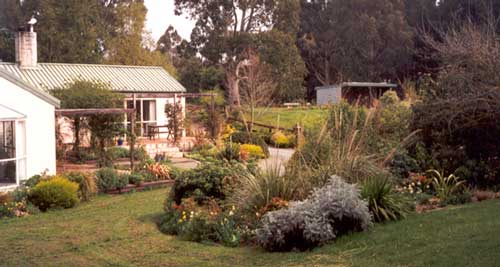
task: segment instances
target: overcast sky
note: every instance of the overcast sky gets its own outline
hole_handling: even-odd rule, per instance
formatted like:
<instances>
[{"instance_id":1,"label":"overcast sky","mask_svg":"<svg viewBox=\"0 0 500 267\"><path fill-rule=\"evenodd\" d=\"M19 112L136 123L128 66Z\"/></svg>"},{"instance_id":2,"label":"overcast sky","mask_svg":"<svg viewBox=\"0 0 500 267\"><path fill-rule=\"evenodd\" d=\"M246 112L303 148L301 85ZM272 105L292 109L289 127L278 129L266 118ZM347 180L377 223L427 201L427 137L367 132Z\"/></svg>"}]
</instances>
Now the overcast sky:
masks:
<instances>
[{"instance_id":1,"label":"overcast sky","mask_svg":"<svg viewBox=\"0 0 500 267\"><path fill-rule=\"evenodd\" d=\"M173 25L178 32L183 38L188 39L191 33L191 31L194 25L194 22L187 19L183 16L174 16L174 0L145 0L145 3L148 9L146 28L151 31L154 38L156 41L163 34L169 25Z\"/></svg>"}]
</instances>

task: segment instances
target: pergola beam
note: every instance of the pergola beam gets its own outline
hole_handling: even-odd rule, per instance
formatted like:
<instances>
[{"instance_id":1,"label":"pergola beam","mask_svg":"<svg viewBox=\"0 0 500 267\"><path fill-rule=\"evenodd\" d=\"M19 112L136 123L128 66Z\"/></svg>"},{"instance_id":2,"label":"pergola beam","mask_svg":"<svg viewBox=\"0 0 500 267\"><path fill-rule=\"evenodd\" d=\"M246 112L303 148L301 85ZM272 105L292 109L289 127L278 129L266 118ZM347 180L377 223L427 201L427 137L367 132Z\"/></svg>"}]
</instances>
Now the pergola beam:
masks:
<instances>
[{"instance_id":1,"label":"pergola beam","mask_svg":"<svg viewBox=\"0 0 500 267\"><path fill-rule=\"evenodd\" d=\"M88 116L92 115L119 114L132 114L134 113L134 109L117 108L103 108L101 109L59 109L55 110L55 114L57 115L64 116Z\"/></svg>"},{"instance_id":2,"label":"pergola beam","mask_svg":"<svg viewBox=\"0 0 500 267\"><path fill-rule=\"evenodd\" d=\"M137 98L163 98L184 97L188 98L205 97L213 97L217 94L213 93L168 93L154 92L151 92L147 93L134 93L136 94L130 93L124 93L125 97L128 98L132 98L134 94Z\"/></svg>"}]
</instances>

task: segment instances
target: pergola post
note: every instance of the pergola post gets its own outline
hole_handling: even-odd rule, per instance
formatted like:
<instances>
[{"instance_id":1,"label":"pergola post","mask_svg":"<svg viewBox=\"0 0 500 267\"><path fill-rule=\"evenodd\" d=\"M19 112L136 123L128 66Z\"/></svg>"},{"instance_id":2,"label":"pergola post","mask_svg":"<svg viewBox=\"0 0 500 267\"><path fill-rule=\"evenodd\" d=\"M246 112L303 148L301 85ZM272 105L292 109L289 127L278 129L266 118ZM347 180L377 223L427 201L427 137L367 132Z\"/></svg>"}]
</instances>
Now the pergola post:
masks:
<instances>
[{"instance_id":1,"label":"pergola post","mask_svg":"<svg viewBox=\"0 0 500 267\"><path fill-rule=\"evenodd\" d=\"M131 118L131 131L129 140L130 142L129 143L130 149L129 147L130 157L130 167L132 172L134 168L134 166L135 138L136 138L135 133L136 105L136 97L134 93L132 97L133 99L133 112L130 114Z\"/></svg>"}]
</instances>

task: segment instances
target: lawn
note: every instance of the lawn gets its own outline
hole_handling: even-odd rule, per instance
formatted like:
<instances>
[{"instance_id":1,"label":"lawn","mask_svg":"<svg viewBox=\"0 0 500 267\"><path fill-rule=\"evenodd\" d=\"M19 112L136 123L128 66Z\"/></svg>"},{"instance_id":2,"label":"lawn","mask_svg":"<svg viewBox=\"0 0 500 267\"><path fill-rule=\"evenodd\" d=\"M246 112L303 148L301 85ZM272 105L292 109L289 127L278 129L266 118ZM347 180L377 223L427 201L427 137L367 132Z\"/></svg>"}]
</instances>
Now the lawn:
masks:
<instances>
[{"instance_id":1,"label":"lawn","mask_svg":"<svg viewBox=\"0 0 500 267\"><path fill-rule=\"evenodd\" d=\"M258 113L262 113L256 118L256 122L257 122L272 126L278 126L278 117L279 119L279 126L291 129L298 123L304 127L308 128L312 125L318 124L322 122L325 118L329 110L317 108L304 109L300 108L261 108Z\"/></svg>"},{"instance_id":2,"label":"lawn","mask_svg":"<svg viewBox=\"0 0 500 267\"><path fill-rule=\"evenodd\" d=\"M340 239L334 244L303 253L266 253L257 248L227 248L215 245L206 245L182 241L159 232L155 225L155 220L162 212L162 202L169 189L160 189L151 191L116 196L101 196L74 209L56 211L18 219L0 220L0 266L220 266L487 266L496 266L500 260L500 201L491 201L449 208L420 215L413 215L405 221L376 226L371 232L354 234Z\"/></svg>"}]
</instances>

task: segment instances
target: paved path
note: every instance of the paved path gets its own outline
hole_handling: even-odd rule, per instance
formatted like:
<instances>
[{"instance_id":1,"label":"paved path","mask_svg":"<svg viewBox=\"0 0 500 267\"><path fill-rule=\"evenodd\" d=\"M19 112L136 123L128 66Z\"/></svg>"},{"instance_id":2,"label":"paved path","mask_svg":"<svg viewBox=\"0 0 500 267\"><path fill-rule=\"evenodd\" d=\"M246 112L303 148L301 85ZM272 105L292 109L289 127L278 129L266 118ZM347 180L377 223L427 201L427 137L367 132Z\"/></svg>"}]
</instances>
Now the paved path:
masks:
<instances>
[{"instance_id":1,"label":"paved path","mask_svg":"<svg viewBox=\"0 0 500 267\"><path fill-rule=\"evenodd\" d=\"M264 170L272 168L274 168L278 166L283 169L286 163L292 156L295 151L294 149L283 149L273 148L269 147L270 157L259 162L259 167Z\"/></svg>"},{"instance_id":2,"label":"paved path","mask_svg":"<svg viewBox=\"0 0 500 267\"><path fill-rule=\"evenodd\" d=\"M173 166L183 169L192 169L197 167L199 163L198 161L192 159L186 158L170 158L170 162L171 161Z\"/></svg>"}]
</instances>

